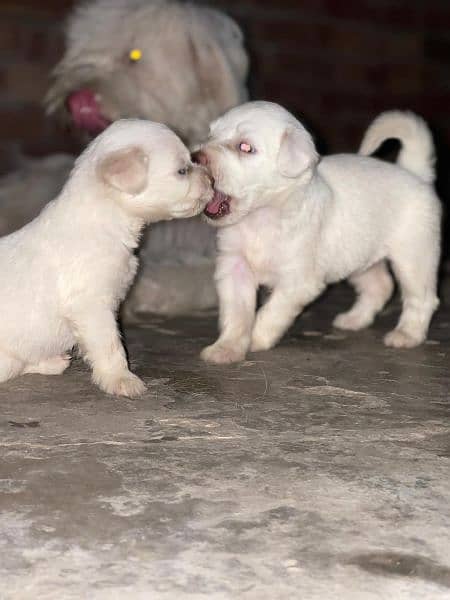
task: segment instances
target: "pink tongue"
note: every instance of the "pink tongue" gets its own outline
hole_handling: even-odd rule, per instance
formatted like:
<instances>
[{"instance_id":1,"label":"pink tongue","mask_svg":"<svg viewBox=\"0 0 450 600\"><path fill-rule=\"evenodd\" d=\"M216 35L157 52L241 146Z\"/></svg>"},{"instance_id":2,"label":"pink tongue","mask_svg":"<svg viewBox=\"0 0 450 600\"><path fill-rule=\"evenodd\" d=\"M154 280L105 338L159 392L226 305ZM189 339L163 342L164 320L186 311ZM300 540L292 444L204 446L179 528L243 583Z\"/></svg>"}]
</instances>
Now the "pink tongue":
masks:
<instances>
[{"instance_id":1,"label":"pink tongue","mask_svg":"<svg viewBox=\"0 0 450 600\"><path fill-rule=\"evenodd\" d=\"M88 89L80 89L70 94L67 99L67 105L76 126L91 133L98 133L106 128L110 122L101 114L99 105L93 92Z\"/></svg>"},{"instance_id":2,"label":"pink tongue","mask_svg":"<svg viewBox=\"0 0 450 600\"><path fill-rule=\"evenodd\" d=\"M213 199L207 204L206 209L210 214L216 214L219 212L221 204L226 200L226 195L221 192L216 191L215 190Z\"/></svg>"}]
</instances>

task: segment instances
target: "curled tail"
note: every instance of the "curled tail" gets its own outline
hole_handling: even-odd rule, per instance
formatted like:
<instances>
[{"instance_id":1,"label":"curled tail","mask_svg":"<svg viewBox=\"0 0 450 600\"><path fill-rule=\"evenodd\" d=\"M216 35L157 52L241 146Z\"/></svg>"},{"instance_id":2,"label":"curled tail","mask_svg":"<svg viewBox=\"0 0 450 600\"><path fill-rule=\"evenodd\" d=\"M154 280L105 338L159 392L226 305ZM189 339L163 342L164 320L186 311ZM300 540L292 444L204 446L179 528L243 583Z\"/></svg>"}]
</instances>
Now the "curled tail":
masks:
<instances>
[{"instance_id":1,"label":"curled tail","mask_svg":"<svg viewBox=\"0 0 450 600\"><path fill-rule=\"evenodd\" d=\"M432 183L435 178L435 150L431 132L423 119L412 112L392 110L382 113L371 124L365 134L358 153L367 156L374 152L387 139L398 139L402 145L397 161L399 165L413 173L428 183Z\"/></svg>"}]
</instances>

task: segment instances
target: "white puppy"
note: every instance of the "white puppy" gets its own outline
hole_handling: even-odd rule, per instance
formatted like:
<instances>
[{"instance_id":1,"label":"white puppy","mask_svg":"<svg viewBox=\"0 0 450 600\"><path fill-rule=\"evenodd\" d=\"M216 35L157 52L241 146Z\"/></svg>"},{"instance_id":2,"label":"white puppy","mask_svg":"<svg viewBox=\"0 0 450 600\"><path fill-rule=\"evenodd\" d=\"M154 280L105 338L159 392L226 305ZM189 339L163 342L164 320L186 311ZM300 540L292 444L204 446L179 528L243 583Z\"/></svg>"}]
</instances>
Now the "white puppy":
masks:
<instances>
[{"instance_id":1,"label":"white puppy","mask_svg":"<svg viewBox=\"0 0 450 600\"><path fill-rule=\"evenodd\" d=\"M412 347L424 341L432 314L438 305L436 281L440 247L440 203L433 190L433 145L426 124L413 114L395 112L383 114L368 131L362 150L370 154L385 138L398 137L404 142L397 166L373 158L354 155L337 155L319 158L310 135L295 118L279 105L256 101L233 109L212 124L210 137L197 154L196 161L208 166L215 181L215 195L204 210L211 225L219 226L216 277L220 303L220 336L216 343L203 350L202 357L210 362L227 363L243 359L248 350L259 351L273 347L305 306L316 298L328 284L348 278L359 295L351 310L338 316L333 323L338 327L355 330L368 326L393 293L393 281L385 263L388 259L400 286L403 298L403 310L398 326L384 338L387 345L395 347ZM257 287L261 285L272 289L271 297L255 315Z\"/></svg>"},{"instance_id":2,"label":"white puppy","mask_svg":"<svg viewBox=\"0 0 450 600\"><path fill-rule=\"evenodd\" d=\"M169 219L190 217L200 212L212 195L211 182L204 168L192 165L188 150L177 136L164 125L138 120L122 120L115 123L93 141L77 161L70 178L60 195L46 207L36 219L18 231L0 240L0 270L2 274L0 346L0 383L24 373L60 374L70 363L69 349L77 345L93 369L93 381L108 393L129 396L140 395L145 389L143 382L130 372L116 321L116 312L136 273L138 262L134 253L144 226L149 223Z\"/></svg>"}]
</instances>

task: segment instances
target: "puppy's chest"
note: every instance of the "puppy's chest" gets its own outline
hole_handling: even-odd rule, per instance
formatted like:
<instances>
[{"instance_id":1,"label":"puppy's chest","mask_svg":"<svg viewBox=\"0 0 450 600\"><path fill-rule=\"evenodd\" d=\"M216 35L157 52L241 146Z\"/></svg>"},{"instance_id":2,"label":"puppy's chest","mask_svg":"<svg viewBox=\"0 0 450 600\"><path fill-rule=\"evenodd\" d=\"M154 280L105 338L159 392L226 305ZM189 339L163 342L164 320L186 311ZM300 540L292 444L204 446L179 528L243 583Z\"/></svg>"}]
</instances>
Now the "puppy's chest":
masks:
<instances>
[{"instance_id":1,"label":"puppy's chest","mask_svg":"<svg viewBox=\"0 0 450 600\"><path fill-rule=\"evenodd\" d=\"M119 302L123 300L135 276L138 265L138 258L129 252L122 252L114 256L110 256L107 264L99 262L98 265L99 268L96 274L95 280L91 285L102 291L105 295L110 294L113 300Z\"/></svg>"},{"instance_id":2,"label":"puppy's chest","mask_svg":"<svg viewBox=\"0 0 450 600\"><path fill-rule=\"evenodd\" d=\"M271 285L276 280L280 262L280 253L282 253L282 245L281 241L283 234L279 222L261 222L260 222L251 227L244 227L240 236L240 252L246 260L260 284Z\"/></svg>"},{"instance_id":3,"label":"puppy's chest","mask_svg":"<svg viewBox=\"0 0 450 600\"><path fill-rule=\"evenodd\" d=\"M133 281L137 271L138 265L138 260L136 256L131 255L125 259L123 263L123 270L117 272L117 284L118 296L121 301L126 294L130 286Z\"/></svg>"}]
</instances>

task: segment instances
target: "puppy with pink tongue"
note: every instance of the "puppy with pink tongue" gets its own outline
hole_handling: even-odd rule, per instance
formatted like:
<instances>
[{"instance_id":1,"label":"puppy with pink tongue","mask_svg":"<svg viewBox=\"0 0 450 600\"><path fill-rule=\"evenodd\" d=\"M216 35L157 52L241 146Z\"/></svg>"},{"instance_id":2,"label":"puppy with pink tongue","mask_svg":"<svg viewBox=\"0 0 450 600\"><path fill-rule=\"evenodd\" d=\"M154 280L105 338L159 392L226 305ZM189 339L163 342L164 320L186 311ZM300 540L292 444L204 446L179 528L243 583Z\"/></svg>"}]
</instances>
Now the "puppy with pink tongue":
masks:
<instances>
[{"instance_id":1,"label":"puppy with pink tongue","mask_svg":"<svg viewBox=\"0 0 450 600\"><path fill-rule=\"evenodd\" d=\"M394 111L382 114L367 131L359 155L319 156L310 135L294 117L280 106L266 102L253 102L234 108L212 124L208 140L194 156L197 161L208 168L214 180L215 193L203 212L207 221L218 228L218 251L216 279L220 305L220 336L216 342L202 351L202 359L216 363L228 363L243 360L248 352L266 350L274 346L306 305L313 301L330 283L348 279L357 292L357 300L350 310L335 317L334 326L344 329L356 330L369 326L393 293L393 280L387 265L388 261L401 289L403 308L398 326L385 337L385 345L408 349L425 341L430 320L439 303L436 292L440 245L441 206L432 186L434 178L434 147L427 125L416 115ZM368 156L387 138L398 137L403 146L396 166ZM269 300L256 313L256 298L259 285L271 289Z\"/></svg>"}]
</instances>

